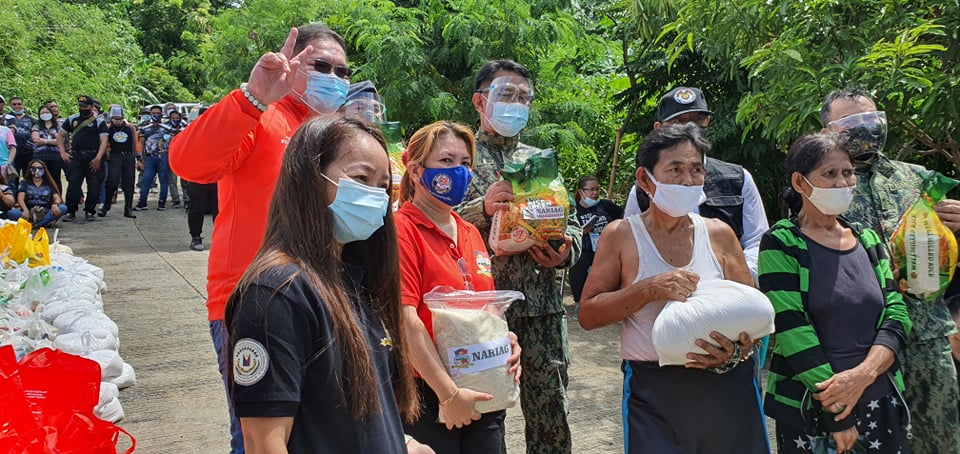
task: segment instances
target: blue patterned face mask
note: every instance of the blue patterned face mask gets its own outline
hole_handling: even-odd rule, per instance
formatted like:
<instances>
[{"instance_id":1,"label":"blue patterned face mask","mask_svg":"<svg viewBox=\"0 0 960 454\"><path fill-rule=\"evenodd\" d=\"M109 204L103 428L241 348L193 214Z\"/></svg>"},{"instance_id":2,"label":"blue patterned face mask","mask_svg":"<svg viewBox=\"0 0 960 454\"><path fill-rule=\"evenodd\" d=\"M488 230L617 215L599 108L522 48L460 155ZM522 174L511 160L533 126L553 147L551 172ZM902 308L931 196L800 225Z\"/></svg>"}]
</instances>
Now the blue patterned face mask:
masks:
<instances>
[{"instance_id":1,"label":"blue patterned face mask","mask_svg":"<svg viewBox=\"0 0 960 454\"><path fill-rule=\"evenodd\" d=\"M310 71L306 73L307 77L306 88L300 99L307 106L314 111L321 114L331 113L336 111L345 103L349 88L349 84L346 80L331 74Z\"/></svg>"},{"instance_id":2,"label":"blue patterned face mask","mask_svg":"<svg viewBox=\"0 0 960 454\"><path fill-rule=\"evenodd\" d=\"M322 176L331 183L338 187L335 200L328 206L332 213L334 224L334 234L336 241L342 244L358 241L366 240L383 225L383 220L389 206L389 197L385 189L367 186L349 179L342 178L335 182L325 175Z\"/></svg>"},{"instance_id":3,"label":"blue patterned face mask","mask_svg":"<svg viewBox=\"0 0 960 454\"><path fill-rule=\"evenodd\" d=\"M487 119L491 127L499 134L505 137L513 137L519 134L522 129L526 126L529 118L529 106L520 103L492 102L492 114Z\"/></svg>"},{"instance_id":4,"label":"blue patterned face mask","mask_svg":"<svg viewBox=\"0 0 960 454\"><path fill-rule=\"evenodd\" d=\"M459 166L447 168L425 168L421 177L420 182L423 188L436 198L445 204L451 206L459 205L465 198L469 185L472 180L472 172L465 166Z\"/></svg>"}]
</instances>

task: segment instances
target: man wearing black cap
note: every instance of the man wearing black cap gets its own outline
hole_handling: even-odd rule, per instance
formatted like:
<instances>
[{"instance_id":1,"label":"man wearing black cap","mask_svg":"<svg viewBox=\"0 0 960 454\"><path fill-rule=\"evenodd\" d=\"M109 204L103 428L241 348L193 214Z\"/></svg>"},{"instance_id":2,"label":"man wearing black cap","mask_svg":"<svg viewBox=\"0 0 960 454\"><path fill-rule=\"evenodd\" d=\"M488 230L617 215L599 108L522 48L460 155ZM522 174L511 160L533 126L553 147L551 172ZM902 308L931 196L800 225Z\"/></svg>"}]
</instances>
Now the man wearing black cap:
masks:
<instances>
[{"instance_id":1,"label":"man wearing black cap","mask_svg":"<svg viewBox=\"0 0 960 454\"><path fill-rule=\"evenodd\" d=\"M699 206L699 214L704 217L722 220L733 229L740 241L751 273L756 281L759 243L763 233L769 228L761 197L751 174L741 166L725 162L711 157L707 157L704 190L707 197L705 202ZM657 120L654 124L654 130L666 125L692 122L703 128L708 127L713 116L700 89L692 87L677 87L667 93L661 98L657 111ZM645 211L649 205L648 196L642 191L638 192L636 184L631 190L625 209L625 217Z\"/></svg>"},{"instance_id":2,"label":"man wearing black cap","mask_svg":"<svg viewBox=\"0 0 960 454\"><path fill-rule=\"evenodd\" d=\"M82 194L82 186L85 178L88 190L84 208L86 221L93 221L104 175L104 171L102 163L108 143L108 126L94 111L94 99L82 94L78 99L79 113L68 117L57 136L58 147L68 170L68 188L66 198L68 213L63 217L63 222L70 222L76 219L76 214ZM71 154L67 154L65 146L67 134L71 134Z\"/></svg>"}]
</instances>

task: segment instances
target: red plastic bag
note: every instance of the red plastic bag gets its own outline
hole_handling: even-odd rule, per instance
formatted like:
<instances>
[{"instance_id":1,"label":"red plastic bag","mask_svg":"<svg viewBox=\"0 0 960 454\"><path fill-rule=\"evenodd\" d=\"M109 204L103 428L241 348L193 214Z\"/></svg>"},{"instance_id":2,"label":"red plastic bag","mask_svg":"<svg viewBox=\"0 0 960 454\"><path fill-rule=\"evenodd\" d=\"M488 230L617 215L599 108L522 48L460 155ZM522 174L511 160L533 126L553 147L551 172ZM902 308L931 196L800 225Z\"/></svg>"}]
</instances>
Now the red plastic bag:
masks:
<instances>
[{"instance_id":1,"label":"red plastic bag","mask_svg":"<svg viewBox=\"0 0 960 454\"><path fill-rule=\"evenodd\" d=\"M20 375L25 396L31 404L35 417L41 426L51 426L61 430L65 428L72 415L79 412L90 411L98 404L101 373L99 364L88 359L43 347L27 355L20 361Z\"/></svg>"},{"instance_id":2,"label":"red plastic bag","mask_svg":"<svg viewBox=\"0 0 960 454\"><path fill-rule=\"evenodd\" d=\"M47 348L37 350L27 355L17 365L12 347L0 347L0 453L17 454L116 454L116 447L121 433L129 437L131 446L125 453L133 453L136 441L129 433L113 424L99 419L92 412L98 402L101 373L100 367L95 361Z\"/></svg>"},{"instance_id":3,"label":"red plastic bag","mask_svg":"<svg viewBox=\"0 0 960 454\"><path fill-rule=\"evenodd\" d=\"M32 414L30 405L24 397L18 365L13 347L9 345L0 348L0 453L24 452L29 444L40 435L40 427Z\"/></svg>"},{"instance_id":4,"label":"red plastic bag","mask_svg":"<svg viewBox=\"0 0 960 454\"><path fill-rule=\"evenodd\" d=\"M121 432L130 438L131 446L124 454L132 453L135 448L135 440L128 432L110 422L101 420L92 414L92 410L80 413L75 413L59 436L56 446L57 454L116 454L116 448Z\"/></svg>"}]
</instances>

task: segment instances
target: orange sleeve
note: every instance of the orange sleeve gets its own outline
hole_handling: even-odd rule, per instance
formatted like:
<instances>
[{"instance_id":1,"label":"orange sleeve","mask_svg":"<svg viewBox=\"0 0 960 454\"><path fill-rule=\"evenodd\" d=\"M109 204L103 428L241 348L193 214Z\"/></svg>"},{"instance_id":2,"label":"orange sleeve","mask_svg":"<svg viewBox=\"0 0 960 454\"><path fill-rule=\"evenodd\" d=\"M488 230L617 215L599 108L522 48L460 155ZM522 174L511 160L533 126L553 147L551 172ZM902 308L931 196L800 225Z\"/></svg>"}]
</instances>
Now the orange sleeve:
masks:
<instances>
[{"instance_id":1,"label":"orange sleeve","mask_svg":"<svg viewBox=\"0 0 960 454\"><path fill-rule=\"evenodd\" d=\"M411 222L405 222L407 219L397 218L398 248L400 257L401 301L403 305L419 307L422 302L422 255L417 243L416 232L416 226Z\"/></svg>"},{"instance_id":2,"label":"orange sleeve","mask_svg":"<svg viewBox=\"0 0 960 454\"><path fill-rule=\"evenodd\" d=\"M242 165L253 151L253 136L263 113L249 102L238 88L212 106L188 127L174 137L170 145L169 158L170 166L177 175L190 181L201 183L209 183L216 182Z\"/></svg>"}]
</instances>

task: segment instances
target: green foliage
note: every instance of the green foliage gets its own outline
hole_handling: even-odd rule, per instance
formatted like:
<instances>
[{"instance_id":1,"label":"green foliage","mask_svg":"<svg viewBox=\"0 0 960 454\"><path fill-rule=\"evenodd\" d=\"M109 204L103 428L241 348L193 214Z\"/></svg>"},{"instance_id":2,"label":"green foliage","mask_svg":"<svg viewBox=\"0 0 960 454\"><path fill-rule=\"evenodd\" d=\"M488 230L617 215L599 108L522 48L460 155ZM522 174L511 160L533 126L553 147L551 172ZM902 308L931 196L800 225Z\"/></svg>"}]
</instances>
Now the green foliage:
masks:
<instances>
[{"instance_id":1,"label":"green foliage","mask_svg":"<svg viewBox=\"0 0 960 454\"><path fill-rule=\"evenodd\" d=\"M536 146L556 148L560 153L562 170L569 180L597 171L598 153L611 149L613 131L621 118L610 101L614 92L606 81L615 65L601 64L610 52L605 43L587 35L568 10L569 5L562 1L529 1L430 0L395 2L380 0L349 0L322 3L291 0L253 0L234 10L227 10L214 19L211 39L203 49L204 61L217 70L210 77L223 94L244 80L260 54L279 49L289 27L320 19L346 38L351 65L357 70L353 81L372 80L387 103L389 119L401 122L408 135L421 126L443 118L476 126L479 117L472 104L475 72L485 61L510 57L531 69L536 96L530 124L521 140Z\"/></svg>"},{"instance_id":2,"label":"green foliage","mask_svg":"<svg viewBox=\"0 0 960 454\"><path fill-rule=\"evenodd\" d=\"M132 107L134 103L129 88L138 83L136 76L130 69L142 54L134 38L134 31L129 24L111 16L109 11L90 6L67 4L49 0L0 0L0 31L0 78L5 96L22 96L29 111L35 114L41 102L47 99L58 99L65 114L76 109L74 100L78 94L87 94L100 99L105 103L116 102Z\"/></svg>"},{"instance_id":3,"label":"green foliage","mask_svg":"<svg viewBox=\"0 0 960 454\"><path fill-rule=\"evenodd\" d=\"M693 49L710 63L725 68L733 75L746 74L747 85L738 108L737 120L745 129L775 141L784 149L795 137L820 129L819 110L823 97L832 90L859 84L875 93L880 107L886 110L893 132L887 148L892 154L907 157L920 153L937 153L960 165L960 148L955 144L960 90L958 31L960 27L960 6L955 2L888 0L872 0L852 3L835 0L804 1L722 0L705 4L693 1L682 2L675 21L665 27L676 32L669 46L671 56L679 56Z\"/></svg>"}]
</instances>

